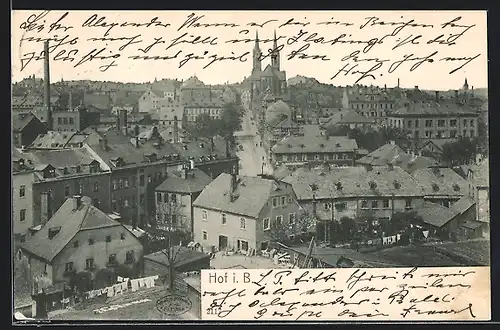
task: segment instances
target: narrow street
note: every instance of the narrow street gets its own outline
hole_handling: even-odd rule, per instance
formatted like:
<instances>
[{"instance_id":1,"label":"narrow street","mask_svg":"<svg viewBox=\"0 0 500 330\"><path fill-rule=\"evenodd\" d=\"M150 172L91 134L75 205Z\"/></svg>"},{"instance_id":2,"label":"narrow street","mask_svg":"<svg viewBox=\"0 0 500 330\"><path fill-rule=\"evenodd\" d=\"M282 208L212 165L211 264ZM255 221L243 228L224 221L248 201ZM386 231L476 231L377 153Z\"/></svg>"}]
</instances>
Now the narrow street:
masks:
<instances>
[{"instance_id":1,"label":"narrow street","mask_svg":"<svg viewBox=\"0 0 500 330\"><path fill-rule=\"evenodd\" d=\"M256 176L259 174L272 174L273 170L269 163L267 155L264 148L261 145L261 138L258 132L256 118L252 119L253 114L252 111L245 107L245 113L242 119L242 130L235 133L236 139L238 145L237 150L237 155L240 159L240 174L247 176Z\"/></svg>"}]
</instances>

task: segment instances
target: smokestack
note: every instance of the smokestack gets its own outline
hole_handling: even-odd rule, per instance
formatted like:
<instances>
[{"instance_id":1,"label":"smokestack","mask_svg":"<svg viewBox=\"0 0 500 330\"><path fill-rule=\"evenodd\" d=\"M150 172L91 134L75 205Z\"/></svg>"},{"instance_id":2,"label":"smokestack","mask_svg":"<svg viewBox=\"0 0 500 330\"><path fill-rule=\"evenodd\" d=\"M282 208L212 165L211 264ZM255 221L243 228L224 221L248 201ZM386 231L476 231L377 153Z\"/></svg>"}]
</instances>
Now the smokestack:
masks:
<instances>
[{"instance_id":1,"label":"smokestack","mask_svg":"<svg viewBox=\"0 0 500 330\"><path fill-rule=\"evenodd\" d=\"M123 109L120 109L119 112L119 125L124 135L127 135L127 110Z\"/></svg>"},{"instance_id":2,"label":"smokestack","mask_svg":"<svg viewBox=\"0 0 500 330\"><path fill-rule=\"evenodd\" d=\"M50 218L52 214L51 211L51 200L50 193L48 192L43 192L41 195L41 224L44 225Z\"/></svg>"},{"instance_id":3,"label":"smokestack","mask_svg":"<svg viewBox=\"0 0 500 330\"><path fill-rule=\"evenodd\" d=\"M174 143L179 143L179 133L178 124L178 120L177 116L174 116L174 124L173 131L174 139Z\"/></svg>"},{"instance_id":4,"label":"smokestack","mask_svg":"<svg viewBox=\"0 0 500 330\"><path fill-rule=\"evenodd\" d=\"M399 77L398 79L398 89L399 87Z\"/></svg>"},{"instance_id":5,"label":"smokestack","mask_svg":"<svg viewBox=\"0 0 500 330\"><path fill-rule=\"evenodd\" d=\"M70 113L72 110L72 93L70 89L69 94L68 106Z\"/></svg>"},{"instance_id":6,"label":"smokestack","mask_svg":"<svg viewBox=\"0 0 500 330\"><path fill-rule=\"evenodd\" d=\"M82 197L79 195L75 195L73 198L73 210L75 211L79 209L82 204Z\"/></svg>"},{"instance_id":7,"label":"smokestack","mask_svg":"<svg viewBox=\"0 0 500 330\"><path fill-rule=\"evenodd\" d=\"M438 101L439 101L439 91L435 91L435 100Z\"/></svg>"},{"instance_id":8,"label":"smokestack","mask_svg":"<svg viewBox=\"0 0 500 330\"><path fill-rule=\"evenodd\" d=\"M51 131L53 127L51 107L50 100L50 73L49 42L45 40L44 47L44 97L45 105L47 108L47 126L49 131Z\"/></svg>"}]
</instances>

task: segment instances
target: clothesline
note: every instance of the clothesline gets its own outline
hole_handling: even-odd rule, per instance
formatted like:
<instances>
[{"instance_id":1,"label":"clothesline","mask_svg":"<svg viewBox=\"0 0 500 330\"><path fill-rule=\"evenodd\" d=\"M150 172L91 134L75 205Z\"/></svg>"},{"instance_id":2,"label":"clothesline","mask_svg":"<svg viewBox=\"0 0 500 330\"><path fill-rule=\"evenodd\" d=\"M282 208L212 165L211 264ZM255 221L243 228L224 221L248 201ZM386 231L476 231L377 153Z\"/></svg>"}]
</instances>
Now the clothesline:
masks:
<instances>
[{"instance_id":1,"label":"clothesline","mask_svg":"<svg viewBox=\"0 0 500 330\"><path fill-rule=\"evenodd\" d=\"M155 281L160 277L157 275L151 276L137 279L133 279L118 277L118 283L108 287L101 289L93 290L89 291L84 294L85 298L89 299L106 294L108 298L120 294L122 294L130 289L132 292L136 292L140 288L150 288L155 286Z\"/></svg>"}]
</instances>

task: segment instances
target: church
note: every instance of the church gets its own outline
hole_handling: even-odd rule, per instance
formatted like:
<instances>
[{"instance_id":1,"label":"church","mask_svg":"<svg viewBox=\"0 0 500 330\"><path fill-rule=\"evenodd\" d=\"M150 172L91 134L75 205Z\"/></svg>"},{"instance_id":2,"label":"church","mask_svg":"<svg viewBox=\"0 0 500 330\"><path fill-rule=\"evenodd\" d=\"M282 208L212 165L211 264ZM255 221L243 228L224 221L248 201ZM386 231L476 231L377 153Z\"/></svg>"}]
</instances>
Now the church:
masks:
<instances>
[{"instance_id":1,"label":"church","mask_svg":"<svg viewBox=\"0 0 500 330\"><path fill-rule=\"evenodd\" d=\"M253 65L252 72L249 78L251 94L253 99L261 99L265 96L271 95L274 97L279 97L286 93L286 72L280 69L280 53L277 42L276 33L274 31L274 39L270 57L271 57L271 63L266 66L264 70L262 70L262 53L260 49L258 33L257 31L256 34L255 45L253 51Z\"/></svg>"}]
</instances>

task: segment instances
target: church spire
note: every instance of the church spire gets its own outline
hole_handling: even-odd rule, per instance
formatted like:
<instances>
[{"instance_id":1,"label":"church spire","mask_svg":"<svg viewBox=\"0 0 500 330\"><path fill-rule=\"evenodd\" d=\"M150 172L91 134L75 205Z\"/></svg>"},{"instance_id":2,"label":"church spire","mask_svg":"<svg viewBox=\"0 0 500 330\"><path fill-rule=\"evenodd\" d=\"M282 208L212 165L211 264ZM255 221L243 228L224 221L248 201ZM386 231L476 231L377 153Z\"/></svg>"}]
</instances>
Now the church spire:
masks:
<instances>
[{"instance_id":1,"label":"church spire","mask_svg":"<svg viewBox=\"0 0 500 330\"><path fill-rule=\"evenodd\" d=\"M467 79L466 77L464 83L463 88L464 90L468 90L469 85L468 84Z\"/></svg>"},{"instance_id":2,"label":"church spire","mask_svg":"<svg viewBox=\"0 0 500 330\"><path fill-rule=\"evenodd\" d=\"M272 48L273 53L271 56L271 66L278 70L280 70L280 56L278 48L276 33L276 30L274 30L274 34L273 49Z\"/></svg>"},{"instance_id":3,"label":"church spire","mask_svg":"<svg viewBox=\"0 0 500 330\"><path fill-rule=\"evenodd\" d=\"M258 31L256 31L256 35L255 44L253 52L253 72L257 72L262 71L261 64L261 51L259 45Z\"/></svg>"}]
</instances>

